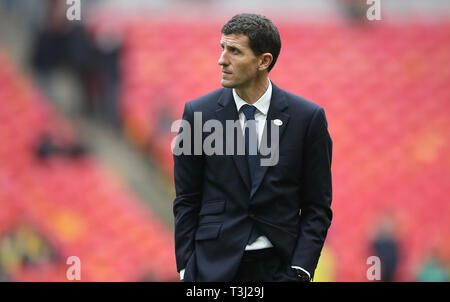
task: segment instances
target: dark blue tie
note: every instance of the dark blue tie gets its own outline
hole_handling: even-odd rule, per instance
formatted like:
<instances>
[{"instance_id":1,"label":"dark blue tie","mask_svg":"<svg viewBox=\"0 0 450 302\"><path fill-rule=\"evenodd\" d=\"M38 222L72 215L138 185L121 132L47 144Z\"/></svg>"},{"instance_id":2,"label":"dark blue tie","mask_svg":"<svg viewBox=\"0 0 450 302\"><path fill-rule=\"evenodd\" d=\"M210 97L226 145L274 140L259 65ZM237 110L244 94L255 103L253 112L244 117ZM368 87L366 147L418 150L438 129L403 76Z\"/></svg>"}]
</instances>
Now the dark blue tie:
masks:
<instances>
[{"instance_id":1,"label":"dark blue tie","mask_svg":"<svg viewBox=\"0 0 450 302\"><path fill-rule=\"evenodd\" d=\"M258 159L257 150L257 139L256 122L254 116L256 107L250 105L244 104L241 108L245 116L247 121L253 120L255 122L251 123L247 123L245 128L245 152L247 159L250 176L251 184L253 181L257 165ZM248 240L248 244L252 243L260 236L255 227L253 226L250 236ZM250 148L250 143L255 143L254 148ZM251 137L250 133L252 133L253 140L251 142L250 137Z\"/></svg>"}]
</instances>

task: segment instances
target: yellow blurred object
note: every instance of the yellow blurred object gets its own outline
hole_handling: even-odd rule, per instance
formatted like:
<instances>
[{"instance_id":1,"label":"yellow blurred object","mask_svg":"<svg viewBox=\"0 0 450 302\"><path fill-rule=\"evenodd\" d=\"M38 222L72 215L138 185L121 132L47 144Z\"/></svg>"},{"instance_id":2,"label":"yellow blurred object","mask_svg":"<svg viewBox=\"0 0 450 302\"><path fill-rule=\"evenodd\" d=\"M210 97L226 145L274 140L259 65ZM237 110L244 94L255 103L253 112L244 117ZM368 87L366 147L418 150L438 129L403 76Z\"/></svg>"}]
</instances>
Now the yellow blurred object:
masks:
<instances>
[{"instance_id":1,"label":"yellow blurred object","mask_svg":"<svg viewBox=\"0 0 450 302\"><path fill-rule=\"evenodd\" d=\"M31 226L25 225L19 225L18 227L0 241L0 268L8 275L13 275L19 271L27 263L32 263L36 264L49 262L51 257L51 249L43 237L40 236Z\"/></svg>"},{"instance_id":2,"label":"yellow blurred object","mask_svg":"<svg viewBox=\"0 0 450 302\"><path fill-rule=\"evenodd\" d=\"M20 265L20 256L16 251L13 240L9 237L5 237L0 244L0 266L3 270L5 272L8 274L13 274L19 269Z\"/></svg>"},{"instance_id":3,"label":"yellow blurred object","mask_svg":"<svg viewBox=\"0 0 450 302\"><path fill-rule=\"evenodd\" d=\"M72 242L76 241L84 235L86 231L86 227L84 219L76 213L68 211L62 211L54 214L50 220L50 222L54 229L65 241Z\"/></svg>"},{"instance_id":4,"label":"yellow blurred object","mask_svg":"<svg viewBox=\"0 0 450 302\"><path fill-rule=\"evenodd\" d=\"M324 246L316 269L314 277L313 282L332 282L336 281L336 265L335 256L332 250L326 246Z\"/></svg>"}]
</instances>

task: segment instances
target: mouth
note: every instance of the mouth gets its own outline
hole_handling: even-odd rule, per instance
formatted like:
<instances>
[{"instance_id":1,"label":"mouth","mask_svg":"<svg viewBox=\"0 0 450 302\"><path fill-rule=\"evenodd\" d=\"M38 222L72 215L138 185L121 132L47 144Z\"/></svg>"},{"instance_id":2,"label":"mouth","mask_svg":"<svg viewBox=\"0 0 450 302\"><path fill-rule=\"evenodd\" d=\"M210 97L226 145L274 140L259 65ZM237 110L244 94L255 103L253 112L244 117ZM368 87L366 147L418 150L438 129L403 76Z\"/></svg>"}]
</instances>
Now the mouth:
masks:
<instances>
[{"instance_id":1,"label":"mouth","mask_svg":"<svg viewBox=\"0 0 450 302\"><path fill-rule=\"evenodd\" d=\"M222 70L222 73L225 74L231 74L231 72L226 71Z\"/></svg>"}]
</instances>

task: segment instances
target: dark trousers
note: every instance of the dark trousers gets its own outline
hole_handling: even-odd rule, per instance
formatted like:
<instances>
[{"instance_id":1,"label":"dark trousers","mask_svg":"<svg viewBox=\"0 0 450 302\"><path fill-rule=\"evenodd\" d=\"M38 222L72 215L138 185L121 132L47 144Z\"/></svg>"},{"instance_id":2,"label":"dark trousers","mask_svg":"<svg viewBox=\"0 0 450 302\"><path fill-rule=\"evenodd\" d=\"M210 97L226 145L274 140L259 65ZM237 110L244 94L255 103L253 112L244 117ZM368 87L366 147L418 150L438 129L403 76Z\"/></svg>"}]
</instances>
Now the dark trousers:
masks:
<instances>
[{"instance_id":1,"label":"dark trousers","mask_svg":"<svg viewBox=\"0 0 450 302\"><path fill-rule=\"evenodd\" d=\"M268 248L260 250L245 251L236 276L234 281L243 282L298 282L300 281L294 269L292 269L290 263L279 255L274 248Z\"/></svg>"}]
</instances>

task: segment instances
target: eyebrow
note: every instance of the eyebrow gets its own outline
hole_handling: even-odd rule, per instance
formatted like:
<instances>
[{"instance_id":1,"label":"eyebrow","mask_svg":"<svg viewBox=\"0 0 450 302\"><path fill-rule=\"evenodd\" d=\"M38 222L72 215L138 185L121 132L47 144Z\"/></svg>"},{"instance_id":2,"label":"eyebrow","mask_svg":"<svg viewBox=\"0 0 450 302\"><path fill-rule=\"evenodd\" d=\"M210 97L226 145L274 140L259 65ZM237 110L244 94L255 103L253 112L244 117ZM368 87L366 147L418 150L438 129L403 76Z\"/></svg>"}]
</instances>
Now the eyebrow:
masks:
<instances>
[{"instance_id":1,"label":"eyebrow","mask_svg":"<svg viewBox=\"0 0 450 302\"><path fill-rule=\"evenodd\" d=\"M230 45L228 45L227 48L233 51L233 50L237 50L237 51L241 52L241 49L238 47ZM223 49L224 47L224 46L222 42L220 42L220 45Z\"/></svg>"}]
</instances>

